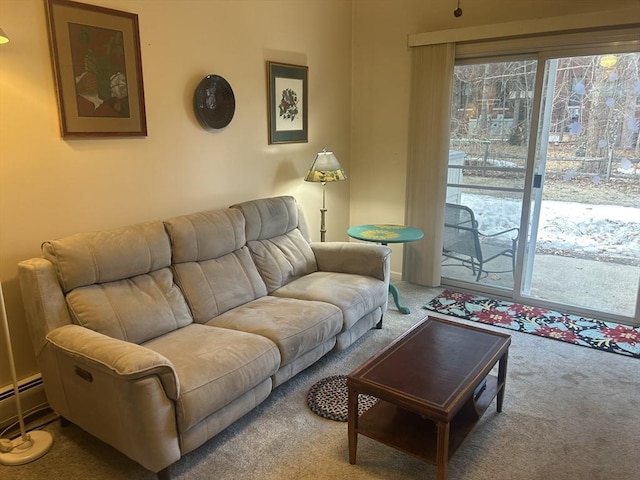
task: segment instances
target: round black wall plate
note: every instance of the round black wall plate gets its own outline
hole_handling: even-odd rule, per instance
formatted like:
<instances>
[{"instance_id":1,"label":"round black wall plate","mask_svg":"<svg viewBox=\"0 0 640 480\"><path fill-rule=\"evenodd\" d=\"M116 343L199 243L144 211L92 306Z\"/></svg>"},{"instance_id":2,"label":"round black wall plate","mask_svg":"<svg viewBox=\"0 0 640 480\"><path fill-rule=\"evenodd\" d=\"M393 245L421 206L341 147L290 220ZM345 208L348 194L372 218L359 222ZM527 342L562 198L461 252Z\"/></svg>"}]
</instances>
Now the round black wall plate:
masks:
<instances>
[{"instance_id":1,"label":"round black wall plate","mask_svg":"<svg viewBox=\"0 0 640 480\"><path fill-rule=\"evenodd\" d=\"M233 91L230 85L223 77L216 75L206 75L200 82L196 88L194 95L194 109L196 116L203 127L207 128L220 129L226 127L232 120L235 110L235 99Z\"/></svg>"}]
</instances>

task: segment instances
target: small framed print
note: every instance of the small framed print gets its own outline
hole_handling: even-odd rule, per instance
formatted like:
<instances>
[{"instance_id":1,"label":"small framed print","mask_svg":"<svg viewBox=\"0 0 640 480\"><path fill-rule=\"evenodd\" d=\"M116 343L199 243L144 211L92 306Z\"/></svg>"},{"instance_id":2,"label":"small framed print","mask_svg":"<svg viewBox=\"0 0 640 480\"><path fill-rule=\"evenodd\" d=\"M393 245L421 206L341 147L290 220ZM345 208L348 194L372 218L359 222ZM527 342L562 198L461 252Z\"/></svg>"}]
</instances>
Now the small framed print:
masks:
<instances>
[{"instance_id":1,"label":"small framed print","mask_svg":"<svg viewBox=\"0 0 640 480\"><path fill-rule=\"evenodd\" d=\"M46 4L50 44L57 89L62 137L146 136L147 132L142 75L138 17L134 14L66 0L47 0Z\"/></svg>"},{"instance_id":2,"label":"small framed print","mask_svg":"<svg viewBox=\"0 0 640 480\"><path fill-rule=\"evenodd\" d=\"M288 143L308 143L308 67L271 62L267 62L268 78L268 107L269 129L269 144Z\"/></svg>"}]
</instances>

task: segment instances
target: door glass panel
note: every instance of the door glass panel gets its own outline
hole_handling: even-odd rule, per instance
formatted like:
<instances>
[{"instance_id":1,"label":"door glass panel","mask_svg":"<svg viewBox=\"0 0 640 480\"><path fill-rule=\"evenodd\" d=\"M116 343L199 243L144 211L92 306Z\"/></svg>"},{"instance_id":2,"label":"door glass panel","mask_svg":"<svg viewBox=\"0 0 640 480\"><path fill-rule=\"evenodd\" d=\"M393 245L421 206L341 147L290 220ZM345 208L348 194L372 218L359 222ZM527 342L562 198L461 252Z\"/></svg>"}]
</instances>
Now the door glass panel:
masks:
<instances>
[{"instance_id":1,"label":"door glass panel","mask_svg":"<svg viewBox=\"0 0 640 480\"><path fill-rule=\"evenodd\" d=\"M533 104L533 94L537 62L532 60L456 65L454 73L449 160L446 201L442 272L443 282L454 281L490 288L513 290L515 249L520 241L519 228L522 209L529 133Z\"/></svg>"},{"instance_id":2,"label":"door glass panel","mask_svg":"<svg viewBox=\"0 0 640 480\"><path fill-rule=\"evenodd\" d=\"M638 138L640 119L640 53L626 53L550 59L546 62L535 164L534 186L531 206L530 233L523 275L522 296L634 318L639 293L640 279L640 149Z\"/></svg>"}]
</instances>

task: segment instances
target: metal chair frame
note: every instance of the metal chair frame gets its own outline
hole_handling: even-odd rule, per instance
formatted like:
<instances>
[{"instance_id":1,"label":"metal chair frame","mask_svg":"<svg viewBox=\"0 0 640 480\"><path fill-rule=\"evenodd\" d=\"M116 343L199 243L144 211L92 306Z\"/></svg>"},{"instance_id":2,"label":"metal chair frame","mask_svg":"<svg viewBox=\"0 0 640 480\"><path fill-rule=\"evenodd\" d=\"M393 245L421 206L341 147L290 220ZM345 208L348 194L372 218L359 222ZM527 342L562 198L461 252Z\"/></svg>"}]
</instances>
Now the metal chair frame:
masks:
<instances>
[{"instance_id":1,"label":"metal chair frame","mask_svg":"<svg viewBox=\"0 0 640 480\"><path fill-rule=\"evenodd\" d=\"M476 276L476 282L490 273L500 273L515 272L515 259L519 232L519 228L512 228L491 234L484 234L478 230L478 224L473 211L469 207L462 205L447 203L445 209L445 215L443 247L443 266L446 259L454 259L461 262L463 266L470 268ZM511 270L487 270L486 264L502 256L511 258ZM510 236L510 245L506 247L487 244L483 240L499 237L515 231L515 236Z\"/></svg>"}]
</instances>

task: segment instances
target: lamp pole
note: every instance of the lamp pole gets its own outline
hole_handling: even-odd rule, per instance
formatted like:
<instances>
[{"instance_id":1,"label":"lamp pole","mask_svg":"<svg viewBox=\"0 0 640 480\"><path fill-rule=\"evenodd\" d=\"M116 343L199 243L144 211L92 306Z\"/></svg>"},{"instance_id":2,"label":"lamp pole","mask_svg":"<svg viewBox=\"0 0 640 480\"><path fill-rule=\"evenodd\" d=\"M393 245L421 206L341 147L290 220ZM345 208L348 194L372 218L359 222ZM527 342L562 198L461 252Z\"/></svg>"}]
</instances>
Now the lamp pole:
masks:
<instances>
[{"instance_id":1,"label":"lamp pole","mask_svg":"<svg viewBox=\"0 0 640 480\"><path fill-rule=\"evenodd\" d=\"M321 215L320 238L321 243L326 241L326 183L331 182L345 180L347 177L334 153L326 150L326 147L323 151L318 153L304 181L314 182L318 182L322 184L322 207L320 210Z\"/></svg>"},{"instance_id":2,"label":"lamp pole","mask_svg":"<svg viewBox=\"0 0 640 480\"><path fill-rule=\"evenodd\" d=\"M0 318L2 322L3 332L5 339L9 368L11 372L15 400L20 430L20 437L13 440L6 440L4 439L0 441L0 465L21 465L35 460L41 457L50 450L53 442L53 438L49 432L42 430L26 431L20 397L9 328L1 282L0 284Z\"/></svg>"},{"instance_id":3,"label":"lamp pole","mask_svg":"<svg viewBox=\"0 0 640 480\"><path fill-rule=\"evenodd\" d=\"M325 192L326 182L321 182L322 186L322 208L320 209L321 217L321 221L320 232L321 242L325 242L326 231L325 218L326 210L327 212L325 201Z\"/></svg>"}]
</instances>

